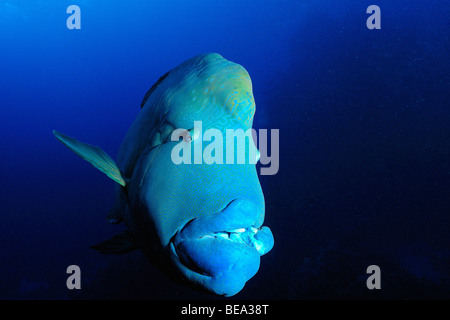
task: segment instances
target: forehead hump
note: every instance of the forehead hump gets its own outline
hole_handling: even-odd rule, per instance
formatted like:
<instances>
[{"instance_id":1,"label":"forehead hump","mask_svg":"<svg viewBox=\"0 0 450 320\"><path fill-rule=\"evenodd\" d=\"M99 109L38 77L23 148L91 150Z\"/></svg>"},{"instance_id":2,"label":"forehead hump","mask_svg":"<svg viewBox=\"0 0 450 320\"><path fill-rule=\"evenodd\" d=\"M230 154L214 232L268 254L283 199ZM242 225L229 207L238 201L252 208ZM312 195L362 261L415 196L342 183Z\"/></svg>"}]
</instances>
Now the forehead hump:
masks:
<instances>
[{"instance_id":1,"label":"forehead hump","mask_svg":"<svg viewBox=\"0 0 450 320\"><path fill-rule=\"evenodd\" d=\"M179 69L172 71L174 78L179 74L179 82L170 93L167 97L169 103L176 102L175 109L184 109L179 111L192 120L201 120L206 117L210 118L215 117L219 118L230 117L243 124L247 128L251 127L255 109L255 103L252 91L252 85L250 77L247 71L240 65L227 60L217 54L207 54L192 58L181 65Z\"/></svg>"}]
</instances>

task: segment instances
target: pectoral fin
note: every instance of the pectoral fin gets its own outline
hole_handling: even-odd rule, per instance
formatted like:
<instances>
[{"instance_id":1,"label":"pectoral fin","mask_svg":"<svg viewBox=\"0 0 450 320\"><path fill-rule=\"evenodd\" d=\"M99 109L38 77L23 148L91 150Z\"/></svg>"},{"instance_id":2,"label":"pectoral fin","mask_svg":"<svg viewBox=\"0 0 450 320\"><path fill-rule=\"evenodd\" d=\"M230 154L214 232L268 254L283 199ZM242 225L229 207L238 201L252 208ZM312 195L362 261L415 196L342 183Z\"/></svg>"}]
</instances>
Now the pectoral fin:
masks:
<instances>
[{"instance_id":1,"label":"pectoral fin","mask_svg":"<svg viewBox=\"0 0 450 320\"><path fill-rule=\"evenodd\" d=\"M98 169L116 182L125 187L126 185L126 181L122 175L114 160L99 147L90 145L79 141L74 138L65 135L54 130L53 133L57 139L61 141L61 142L75 153Z\"/></svg>"},{"instance_id":2,"label":"pectoral fin","mask_svg":"<svg viewBox=\"0 0 450 320\"><path fill-rule=\"evenodd\" d=\"M120 254L127 253L134 250L138 248L138 246L133 235L127 230L114 236L110 239L100 243L96 245L90 247L94 249L103 254Z\"/></svg>"}]
</instances>

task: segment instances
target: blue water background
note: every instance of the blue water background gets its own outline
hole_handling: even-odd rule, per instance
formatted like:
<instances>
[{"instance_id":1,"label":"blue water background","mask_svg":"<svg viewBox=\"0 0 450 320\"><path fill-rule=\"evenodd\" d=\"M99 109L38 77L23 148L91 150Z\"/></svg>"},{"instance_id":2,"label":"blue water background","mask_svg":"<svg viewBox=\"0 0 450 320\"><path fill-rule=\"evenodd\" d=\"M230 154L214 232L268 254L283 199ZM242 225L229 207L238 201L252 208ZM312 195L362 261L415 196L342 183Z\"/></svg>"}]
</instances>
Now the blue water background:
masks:
<instances>
[{"instance_id":1,"label":"blue water background","mask_svg":"<svg viewBox=\"0 0 450 320\"><path fill-rule=\"evenodd\" d=\"M266 221L275 235L275 248L262 259L260 271L235 298L239 299L414 298L450 298L450 203L449 6L448 1L270 1L266 0L186 1L81 1L4 1L0 1L0 221L0 299L131 299L212 298L167 280L139 251L120 256L103 256L88 247L123 230L123 226L109 225L104 219L114 201L113 182L62 146L51 134L53 128L100 147L114 157L148 89L162 74L188 58L201 53L216 52L246 67L252 78L256 103L255 128L280 129L280 170L275 176L260 176L266 199ZM82 289L74 292L66 289L66 266L78 264L82 271ZM371 291L366 288L366 266L378 264L382 271L382 290ZM366 29L366 8L374 3L381 7L382 30ZM66 29L67 7L73 3L81 7L81 30Z\"/></svg>"}]
</instances>

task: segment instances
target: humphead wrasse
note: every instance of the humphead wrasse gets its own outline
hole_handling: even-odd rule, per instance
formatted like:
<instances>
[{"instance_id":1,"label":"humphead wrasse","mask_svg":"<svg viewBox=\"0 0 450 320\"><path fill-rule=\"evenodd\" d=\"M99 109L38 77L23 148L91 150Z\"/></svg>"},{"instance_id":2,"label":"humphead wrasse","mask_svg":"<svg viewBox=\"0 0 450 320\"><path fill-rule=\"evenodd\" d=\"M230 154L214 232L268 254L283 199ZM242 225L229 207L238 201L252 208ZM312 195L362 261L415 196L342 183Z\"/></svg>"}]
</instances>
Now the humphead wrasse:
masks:
<instances>
[{"instance_id":1,"label":"humphead wrasse","mask_svg":"<svg viewBox=\"0 0 450 320\"><path fill-rule=\"evenodd\" d=\"M208 139L200 132L213 128L224 134L230 129L245 131L252 128L255 105L250 77L244 67L224 59L221 55L213 53L193 57L165 74L152 86L143 99L140 112L123 140L115 161L98 147L87 144L55 131L54 135L70 149L117 182L115 203L107 219L112 223L126 223L127 231L92 247L103 253L125 253L140 247L161 269L171 269L183 278L218 295L231 296L239 292L248 280L254 276L259 269L260 257L272 249L274 241L270 228L262 226L265 213L264 197L254 163L194 163L173 163L173 149L181 143L188 144L191 150L204 151L208 146ZM201 122L202 129L194 127L194 122ZM174 132L180 132L178 139L174 139ZM248 144L255 144L251 138ZM247 159L250 153L246 150Z\"/></svg>"}]
</instances>

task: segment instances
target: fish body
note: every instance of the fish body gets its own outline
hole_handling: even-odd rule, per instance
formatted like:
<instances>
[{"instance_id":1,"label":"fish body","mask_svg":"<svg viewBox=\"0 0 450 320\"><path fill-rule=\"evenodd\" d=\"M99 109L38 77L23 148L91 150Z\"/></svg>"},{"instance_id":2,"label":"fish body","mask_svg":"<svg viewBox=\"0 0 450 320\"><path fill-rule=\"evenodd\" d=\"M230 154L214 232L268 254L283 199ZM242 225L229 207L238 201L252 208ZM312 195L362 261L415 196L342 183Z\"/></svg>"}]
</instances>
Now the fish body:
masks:
<instances>
[{"instance_id":1,"label":"fish body","mask_svg":"<svg viewBox=\"0 0 450 320\"><path fill-rule=\"evenodd\" d=\"M250 77L243 67L225 59L219 54L211 53L193 57L165 74L152 86L143 99L140 112L124 138L115 161L100 149L54 131L55 136L68 147L117 182L115 203L107 219L113 223L124 222L129 230L93 247L102 253L123 253L140 247L149 257L163 268L171 269L190 282L218 295L231 296L239 292L248 280L257 273L260 263L260 256L270 251L274 243L270 228L262 226L265 213L264 198L254 162L237 163L237 156L232 154L233 162L217 161L212 163L196 157L205 153L212 139L204 141L209 129L224 136L223 149L217 147L214 152L216 157L221 150L226 161L227 146L231 144L244 153L247 160L252 157L251 149L255 147L253 140L248 138L246 147L239 149L236 142L227 136L227 130L232 130L242 137L252 126L255 105ZM174 163L174 149L181 146L188 163ZM186 157L187 149L192 152Z\"/></svg>"}]
</instances>

